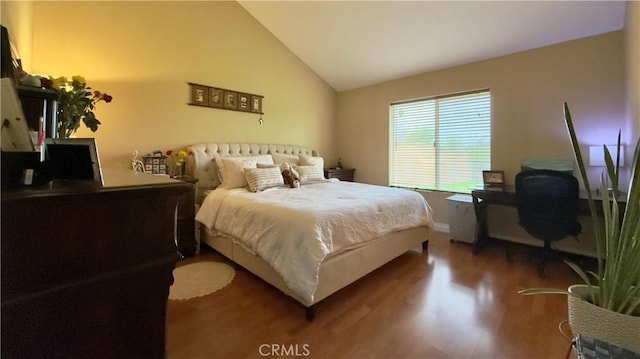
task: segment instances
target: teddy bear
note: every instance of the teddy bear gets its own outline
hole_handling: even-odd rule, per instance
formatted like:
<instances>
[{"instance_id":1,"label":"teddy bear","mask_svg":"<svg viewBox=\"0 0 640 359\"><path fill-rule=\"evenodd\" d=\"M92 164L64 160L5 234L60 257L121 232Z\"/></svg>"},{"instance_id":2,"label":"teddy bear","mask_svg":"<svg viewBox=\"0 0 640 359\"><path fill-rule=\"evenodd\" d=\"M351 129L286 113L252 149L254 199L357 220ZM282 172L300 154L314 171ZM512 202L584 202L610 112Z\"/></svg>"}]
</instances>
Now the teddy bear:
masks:
<instances>
[{"instance_id":1,"label":"teddy bear","mask_svg":"<svg viewBox=\"0 0 640 359\"><path fill-rule=\"evenodd\" d=\"M290 170L284 169L286 170L282 171L282 175L285 183L287 185L291 188L295 187L294 186L295 179L291 173Z\"/></svg>"},{"instance_id":2,"label":"teddy bear","mask_svg":"<svg viewBox=\"0 0 640 359\"><path fill-rule=\"evenodd\" d=\"M281 167L282 171L282 175L285 183L287 185L291 188L298 188L300 187L300 183L296 176L297 174L293 168L287 163L284 163Z\"/></svg>"}]
</instances>

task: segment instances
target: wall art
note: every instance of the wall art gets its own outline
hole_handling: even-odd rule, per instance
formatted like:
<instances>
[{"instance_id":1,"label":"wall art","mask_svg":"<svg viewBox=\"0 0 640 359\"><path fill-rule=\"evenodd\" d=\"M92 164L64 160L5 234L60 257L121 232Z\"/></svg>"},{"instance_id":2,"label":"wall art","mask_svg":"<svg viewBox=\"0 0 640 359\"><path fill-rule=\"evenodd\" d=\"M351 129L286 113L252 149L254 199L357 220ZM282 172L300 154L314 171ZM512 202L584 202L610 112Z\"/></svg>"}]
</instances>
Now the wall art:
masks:
<instances>
[{"instance_id":1,"label":"wall art","mask_svg":"<svg viewBox=\"0 0 640 359\"><path fill-rule=\"evenodd\" d=\"M189 105L201 106L215 108L253 113L264 114L263 109L263 96L254 94L215 87L199 84L189 82L190 90L190 100Z\"/></svg>"}]
</instances>

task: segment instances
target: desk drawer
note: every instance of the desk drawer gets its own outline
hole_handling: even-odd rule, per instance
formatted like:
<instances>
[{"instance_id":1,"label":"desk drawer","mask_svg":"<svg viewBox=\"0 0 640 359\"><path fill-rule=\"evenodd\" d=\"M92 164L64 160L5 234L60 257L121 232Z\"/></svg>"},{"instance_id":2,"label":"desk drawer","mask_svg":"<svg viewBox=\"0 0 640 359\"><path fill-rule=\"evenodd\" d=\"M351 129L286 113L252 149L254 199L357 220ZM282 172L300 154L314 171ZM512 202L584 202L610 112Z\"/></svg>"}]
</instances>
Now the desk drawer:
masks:
<instances>
[{"instance_id":1,"label":"desk drawer","mask_svg":"<svg viewBox=\"0 0 640 359\"><path fill-rule=\"evenodd\" d=\"M447 198L448 206L449 232L452 240L463 242L472 243L475 241L475 236L476 218L471 195L456 194Z\"/></svg>"}]
</instances>

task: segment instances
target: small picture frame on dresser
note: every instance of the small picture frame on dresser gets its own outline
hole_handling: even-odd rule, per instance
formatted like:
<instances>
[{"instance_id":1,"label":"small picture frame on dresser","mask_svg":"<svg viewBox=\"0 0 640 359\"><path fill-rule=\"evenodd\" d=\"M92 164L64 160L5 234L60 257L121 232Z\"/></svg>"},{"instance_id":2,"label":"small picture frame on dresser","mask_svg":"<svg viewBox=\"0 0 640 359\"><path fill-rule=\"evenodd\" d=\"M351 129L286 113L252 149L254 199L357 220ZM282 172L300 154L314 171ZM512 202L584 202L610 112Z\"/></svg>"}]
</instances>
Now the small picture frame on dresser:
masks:
<instances>
[{"instance_id":1,"label":"small picture frame on dresser","mask_svg":"<svg viewBox=\"0 0 640 359\"><path fill-rule=\"evenodd\" d=\"M487 170L483 171L483 183L485 187L500 187L504 186L504 171L490 170Z\"/></svg>"}]
</instances>

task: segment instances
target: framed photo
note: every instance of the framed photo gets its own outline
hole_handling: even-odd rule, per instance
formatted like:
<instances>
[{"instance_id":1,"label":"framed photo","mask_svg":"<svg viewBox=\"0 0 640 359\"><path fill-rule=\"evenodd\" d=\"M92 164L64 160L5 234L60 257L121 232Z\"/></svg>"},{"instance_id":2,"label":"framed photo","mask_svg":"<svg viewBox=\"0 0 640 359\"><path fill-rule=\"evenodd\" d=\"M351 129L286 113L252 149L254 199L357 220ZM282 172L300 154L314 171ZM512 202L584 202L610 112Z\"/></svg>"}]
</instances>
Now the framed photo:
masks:
<instances>
[{"instance_id":1,"label":"framed photo","mask_svg":"<svg viewBox=\"0 0 640 359\"><path fill-rule=\"evenodd\" d=\"M209 98L209 88L205 86L198 85L192 84L191 87L191 104L204 106L208 106Z\"/></svg>"},{"instance_id":2,"label":"framed photo","mask_svg":"<svg viewBox=\"0 0 640 359\"><path fill-rule=\"evenodd\" d=\"M224 93L224 108L237 110L238 108L237 98L238 96L236 92L232 91L225 90Z\"/></svg>"},{"instance_id":3,"label":"framed photo","mask_svg":"<svg viewBox=\"0 0 640 359\"><path fill-rule=\"evenodd\" d=\"M251 110L251 95L243 93L238 93L238 110L243 111L250 112Z\"/></svg>"},{"instance_id":4,"label":"framed photo","mask_svg":"<svg viewBox=\"0 0 640 359\"><path fill-rule=\"evenodd\" d=\"M496 171L490 170L492 171L483 171L483 182L485 187L499 187L504 186L504 171Z\"/></svg>"},{"instance_id":5,"label":"framed photo","mask_svg":"<svg viewBox=\"0 0 640 359\"><path fill-rule=\"evenodd\" d=\"M224 108L224 90L216 88L209 88L209 96L208 105L211 107L220 108Z\"/></svg>"},{"instance_id":6,"label":"framed photo","mask_svg":"<svg viewBox=\"0 0 640 359\"><path fill-rule=\"evenodd\" d=\"M251 97L251 112L258 113L262 113L262 97L253 95Z\"/></svg>"}]
</instances>

